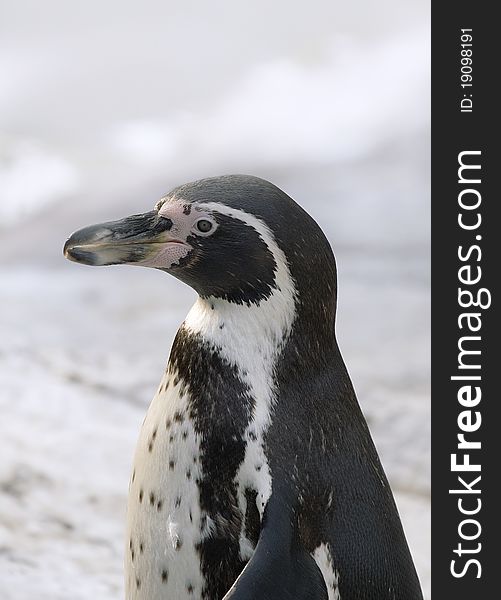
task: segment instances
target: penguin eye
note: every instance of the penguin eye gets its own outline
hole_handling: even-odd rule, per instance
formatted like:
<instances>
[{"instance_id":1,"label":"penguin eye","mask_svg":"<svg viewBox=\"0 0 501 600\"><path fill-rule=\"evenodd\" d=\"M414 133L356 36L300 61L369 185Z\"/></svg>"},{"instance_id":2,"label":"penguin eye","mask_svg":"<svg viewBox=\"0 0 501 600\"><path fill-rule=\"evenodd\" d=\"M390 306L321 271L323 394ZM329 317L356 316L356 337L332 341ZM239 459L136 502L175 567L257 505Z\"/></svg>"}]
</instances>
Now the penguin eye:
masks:
<instances>
[{"instance_id":1,"label":"penguin eye","mask_svg":"<svg viewBox=\"0 0 501 600\"><path fill-rule=\"evenodd\" d=\"M196 229L200 232L206 234L210 232L213 228L213 223L210 221L206 219L201 219L196 222Z\"/></svg>"}]
</instances>

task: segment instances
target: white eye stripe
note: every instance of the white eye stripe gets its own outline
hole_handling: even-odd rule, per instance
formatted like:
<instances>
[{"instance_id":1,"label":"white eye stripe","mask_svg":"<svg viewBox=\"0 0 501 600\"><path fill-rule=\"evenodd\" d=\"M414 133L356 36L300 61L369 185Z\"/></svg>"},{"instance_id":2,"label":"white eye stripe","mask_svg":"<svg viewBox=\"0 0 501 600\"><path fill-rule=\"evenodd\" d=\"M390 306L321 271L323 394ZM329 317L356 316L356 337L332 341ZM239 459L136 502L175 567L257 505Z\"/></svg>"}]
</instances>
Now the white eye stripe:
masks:
<instances>
[{"instance_id":1,"label":"white eye stripe","mask_svg":"<svg viewBox=\"0 0 501 600\"><path fill-rule=\"evenodd\" d=\"M155 204L154 211L155 209L158 213L159 212L163 205L166 203L167 199L166 198L162 198Z\"/></svg>"}]
</instances>

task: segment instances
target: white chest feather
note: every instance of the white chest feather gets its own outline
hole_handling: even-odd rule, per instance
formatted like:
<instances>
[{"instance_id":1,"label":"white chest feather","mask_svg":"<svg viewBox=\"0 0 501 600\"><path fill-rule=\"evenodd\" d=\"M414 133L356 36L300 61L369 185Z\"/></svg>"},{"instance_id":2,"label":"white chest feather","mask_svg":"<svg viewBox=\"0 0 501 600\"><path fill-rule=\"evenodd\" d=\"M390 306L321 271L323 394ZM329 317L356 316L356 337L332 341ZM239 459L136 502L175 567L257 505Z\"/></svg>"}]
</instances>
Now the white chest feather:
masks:
<instances>
[{"instance_id":1,"label":"white chest feather","mask_svg":"<svg viewBox=\"0 0 501 600\"><path fill-rule=\"evenodd\" d=\"M166 375L157 394L151 404L141 430L134 462L134 469L130 485L127 515L126 585L128 599L145 598L152 600L165 597L188 598L198 597L201 591L202 579L196 546L207 533L210 525L206 518L204 524L199 506L197 480L200 475L200 459L199 440L187 413L188 398L181 394L181 384L173 385L173 378Z\"/></svg>"},{"instance_id":2,"label":"white chest feather","mask_svg":"<svg viewBox=\"0 0 501 600\"><path fill-rule=\"evenodd\" d=\"M331 553L329 548L325 543L321 543L315 550L312 555L316 562L322 574L326 585L328 596L328 600L341 600L338 587L339 579L339 574L334 567Z\"/></svg>"}]
</instances>

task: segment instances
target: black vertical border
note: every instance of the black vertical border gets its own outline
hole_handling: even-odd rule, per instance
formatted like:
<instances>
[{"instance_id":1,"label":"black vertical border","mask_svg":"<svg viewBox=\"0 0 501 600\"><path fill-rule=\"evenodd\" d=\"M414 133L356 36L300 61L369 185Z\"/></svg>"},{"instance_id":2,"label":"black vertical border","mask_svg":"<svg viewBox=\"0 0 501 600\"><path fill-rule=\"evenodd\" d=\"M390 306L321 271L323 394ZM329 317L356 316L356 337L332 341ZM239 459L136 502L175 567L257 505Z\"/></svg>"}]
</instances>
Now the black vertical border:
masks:
<instances>
[{"instance_id":1,"label":"black vertical border","mask_svg":"<svg viewBox=\"0 0 501 600\"><path fill-rule=\"evenodd\" d=\"M498 382L501 372L500 334L498 306L501 271L501 220L495 216L501 212L501 193L497 190L501 165L497 139L501 133L497 92L501 60L499 22L494 15L496 3L459 0L455 2L435 2L432 6L432 394L432 595L435 599L476 600L499 596L501 530L501 493L498 489L501 476L501 425L500 412L501 396ZM482 323L480 348L482 400L476 409L481 412L482 424L478 431L466 436L481 441L482 449L470 451L471 463L481 463L481 495L464 495L465 502L476 497L481 498L482 508L476 517L483 528L479 538L473 541L461 540L458 530L459 521L468 517L460 513L457 503L459 496L450 494L449 490L458 488L458 473L451 473L451 454L457 452L458 414L464 409L457 401L458 383L449 379L458 372L458 338L468 333L459 329L458 268L464 264L480 265L482 270L481 286L489 289L492 295L492 307L480 311ZM458 194L465 186L458 183L458 154L465 150L481 150L481 185L475 186L482 195L482 225L474 232L462 231L458 224ZM461 28L472 28L472 89L461 88ZM476 243L481 246L482 261L461 262L458 257L458 246L468 247ZM470 565L463 577L454 578L450 571L451 560L457 559L457 570L461 571L469 558L479 559L482 571L479 579L477 566ZM460 557L453 552L460 541L464 548L473 549L478 541L482 545L481 551ZM460 103L465 93L472 94L472 113L461 112ZM471 525L463 531L473 533L475 526ZM464 473L465 479L471 482L472 474Z\"/></svg>"}]
</instances>

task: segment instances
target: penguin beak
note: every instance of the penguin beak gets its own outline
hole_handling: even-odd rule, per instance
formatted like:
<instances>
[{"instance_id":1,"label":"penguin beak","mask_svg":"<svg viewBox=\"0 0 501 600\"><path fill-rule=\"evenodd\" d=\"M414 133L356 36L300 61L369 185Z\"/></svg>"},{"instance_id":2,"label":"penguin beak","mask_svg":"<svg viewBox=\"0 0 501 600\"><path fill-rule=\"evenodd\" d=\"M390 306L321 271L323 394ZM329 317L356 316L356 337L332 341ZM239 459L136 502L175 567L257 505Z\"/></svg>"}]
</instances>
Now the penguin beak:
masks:
<instances>
[{"instance_id":1,"label":"penguin beak","mask_svg":"<svg viewBox=\"0 0 501 600\"><path fill-rule=\"evenodd\" d=\"M90 226L79 230L72 234L66 242L63 251L65 257L69 260L83 264L97 266L119 264L135 264L156 267L161 266L163 254L177 252L182 254L190 249L185 241L176 239L169 234L173 224L171 220L161 216L154 210L143 214L133 215L120 220Z\"/></svg>"}]
</instances>

